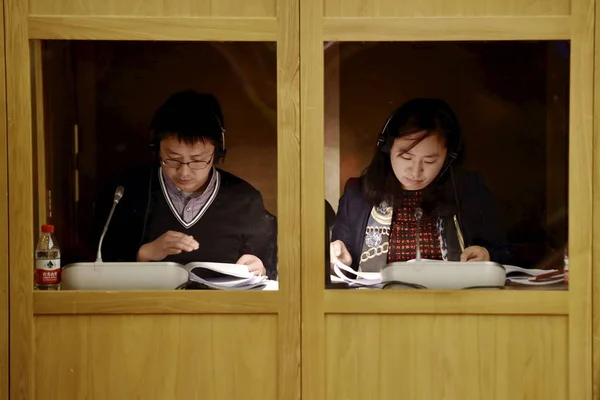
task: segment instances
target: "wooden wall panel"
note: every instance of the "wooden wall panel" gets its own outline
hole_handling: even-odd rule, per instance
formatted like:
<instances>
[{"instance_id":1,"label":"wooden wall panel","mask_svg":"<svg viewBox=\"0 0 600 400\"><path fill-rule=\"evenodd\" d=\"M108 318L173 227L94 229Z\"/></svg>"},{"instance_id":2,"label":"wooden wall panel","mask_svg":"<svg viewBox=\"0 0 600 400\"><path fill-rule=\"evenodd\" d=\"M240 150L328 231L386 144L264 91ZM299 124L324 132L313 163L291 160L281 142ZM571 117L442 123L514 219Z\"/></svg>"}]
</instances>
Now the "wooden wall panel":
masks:
<instances>
[{"instance_id":1,"label":"wooden wall panel","mask_svg":"<svg viewBox=\"0 0 600 400\"><path fill-rule=\"evenodd\" d=\"M4 61L0 65L0 194L0 306L0 400L7 400L9 395L9 286L9 274L8 239L9 235L8 218L8 176L7 131L5 65ZM5 60L4 32L3 20L4 10L0 6L0 18L2 29L0 29L0 54L3 60Z\"/></svg>"},{"instance_id":2,"label":"wooden wall panel","mask_svg":"<svg viewBox=\"0 0 600 400\"><path fill-rule=\"evenodd\" d=\"M509 1L375 0L314 0L302 4L301 17L302 208L312 212L302 217L303 393L313 400L332 398L454 398L467 399L496 398L592 399L592 290L592 255L596 255L598 242L592 234L592 216L598 196L593 186L592 168L598 157L593 148L593 117L594 17L597 6L594 0ZM569 128L569 247L571 274L569 291L556 296L562 316L542 316L535 314L544 303L543 295L527 304L536 308L532 315L468 315L492 303L482 293L473 293L480 305L469 304L460 310L465 316L452 315L440 316L436 305L410 302L406 293L383 293L375 291L357 291L340 294L322 289L323 239L320 232L324 220L317 206L324 196L323 132L325 100L323 96L323 42L336 41L365 42L388 41L521 41L558 39L571 41ZM396 295L402 312L385 301ZM420 315L416 309L421 306L433 309L429 315ZM514 314L524 314L526 310L515 303ZM404 373L391 373L394 366L404 367ZM383 343L393 343L389 348L376 347ZM481 358L471 358L470 348ZM450 302L439 308L451 308L455 306ZM425 349L417 356L415 348ZM394 316L389 313L410 314ZM371 307L377 301L381 306Z\"/></svg>"},{"instance_id":3,"label":"wooden wall panel","mask_svg":"<svg viewBox=\"0 0 600 400\"><path fill-rule=\"evenodd\" d=\"M29 14L40 16L62 15L71 16L125 16L150 17L276 17L276 0L130 0L126 1L116 0L56 0L52 1L44 0L29 0Z\"/></svg>"},{"instance_id":4,"label":"wooden wall panel","mask_svg":"<svg viewBox=\"0 0 600 400\"><path fill-rule=\"evenodd\" d=\"M324 16L329 17L442 17L505 16L539 16L570 15L570 0L551 0L537 1L507 0L503 1L493 0L464 0L458 1L436 0L409 0L405 1L389 0L324 0Z\"/></svg>"},{"instance_id":5,"label":"wooden wall panel","mask_svg":"<svg viewBox=\"0 0 600 400\"><path fill-rule=\"evenodd\" d=\"M324 163L325 150L324 123L324 66L323 25L322 21L323 5L321 0L303 1L300 11L300 108L301 122L300 126L301 164L300 176L301 196L301 245L302 355L302 398L312 400L325 400L325 371L324 284L323 272L325 257L325 213L324 206L325 192ZM334 399L343 399L337 395Z\"/></svg>"},{"instance_id":6,"label":"wooden wall panel","mask_svg":"<svg viewBox=\"0 0 600 400\"><path fill-rule=\"evenodd\" d=\"M128 3L114 0L86 1L5 0L4 7L7 24L7 48L6 63L8 111L7 164L8 214L12 216L8 226L11 314L11 399L150 398L272 399L295 400L300 398L300 298L299 231L300 227L299 76L299 0L220 0L196 1L136 0ZM36 293L37 303L48 314L34 318L32 282L33 248L37 234L33 229L33 153L31 131L31 102L29 44L30 39L49 39L203 41L268 41L277 43L277 205L279 220L279 292L245 294L257 298L245 303L238 293L209 291L184 293L182 297L192 297L191 302L177 301L181 294L171 293L167 303L148 298L148 293L119 293L146 309L135 315L119 312L115 315L92 315L75 312L87 307L97 308L98 303L87 303L75 293L67 294L62 310L72 315L60 315L51 299L45 304L44 296L60 296L67 293ZM128 303L109 300L105 305L114 310ZM221 315L228 304L240 312ZM191 303L202 305L192 310Z\"/></svg>"},{"instance_id":7,"label":"wooden wall panel","mask_svg":"<svg viewBox=\"0 0 600 400\"><path fill-rule=\"evenodd\" d=\"M593 295L592 300L593 307L592 330L593 365L592 378L592 399L600 399L600 284L600 177L600 140L596 139L594 142L593 175L593 246L592 273L592 291ZM600 29L596 28L594 40L594 83L593 87L594 105L593 116L595 121L600 121ZM600 138L600 122L595 122L593 126L593 133L595 138ZM595 18L596 24L600 19L600 7L595 6Z\"/></svg>"},{"instance_id":8,"label":"wooden wall panel","mask_svg":"<svg viewBox=\"0 0 600 400\"><path fill-rule=\"evenodd\" d=\"M278 320L276 315L167 315L95 316L39 316L35 318L34 352L35 356L35 398L41 400L77 400L86 398L107 399L131 399L138 398L162 400L167 399L276 399L278 385L277 328Z\"/></svg>"},{"instance_id":9,"label":"wooden wall panel","mask_svg":"<svg viewBox=\"0 0 600 400\"><path fill-rule=\"evenodd\" d=\"M334 315L326 315L326 398L353 399L487 399L491 400L526 399L564 400L568 398L568 329L567 316L540 317L518 316L455 316L425 315L403 316L377 315Z\"/></svg>"},{"instance_id":10,"label":"wooden wall panel","mask_svg":"<svg viewBox=\"0 0 600 400\"><path fill-rule=\"evenodd\" d=\"M594 123L593 119L594 105L594 60L595 0L573 0L569 105L569 131L568 240L568 248L570 272L569 285L569 399L585 400L592 399L592 370L593 360L592 333L593 302L592 291L592 255L600 250L594 247L593 238L593 160L598 158L598 154L594 155Z\"/></svg>"},{"instance_id":11,"label":"wooden wall panel","mask_svg":"<svg viewBox=\"0 0 600 400\"><path fill-rule=\"evenodd\" d=\"M32 169L31 98L29 48L26 19L27 15L27 4L20 0L4 0L5 36L6 95L7 105L8 137L7 141L8 155L8 231L8 259L10 294L10 398L14 400L33 399L33 381L32 377L33 363L32 343L33 329L32 291L33 287L34 245L38 233L33 231L33 180Z\"/></svg>"},{"instance_id":12,"label":"wooden wall panel","mask_svg":"<svg viewBox=\"0 0 600 400\"><path fill-rule=\"evenodd\" d=\"M277 9L277 202L278 216L278 274L280 301L279 300L278 351L277 356L279 360L277 400L301 400L301 289L300 282L301 274L300 255L301 247L300 234L301 202L300 159L300 117L299 113L300 93L300 47L300 31L299 26L300 0L278 0Z\"/></svg>"}]
</instances>

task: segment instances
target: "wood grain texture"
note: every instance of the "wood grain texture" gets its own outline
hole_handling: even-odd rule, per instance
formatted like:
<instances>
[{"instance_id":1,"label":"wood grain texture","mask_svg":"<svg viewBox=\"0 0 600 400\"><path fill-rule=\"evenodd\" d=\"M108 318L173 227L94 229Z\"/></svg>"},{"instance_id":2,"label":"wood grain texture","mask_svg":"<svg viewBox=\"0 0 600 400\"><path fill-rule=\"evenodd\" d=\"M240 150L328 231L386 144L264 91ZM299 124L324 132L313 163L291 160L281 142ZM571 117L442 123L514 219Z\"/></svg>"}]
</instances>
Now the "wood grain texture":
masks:
<instances>
[{"instance_id":1,"label":"wood grain texture","mask_svg":"<svg viewBox=\"0 0 600 400\"><path fill-rule=\"evenodd\" d=\"M327 397L348 400L405 398L410 399L438 399L485 400L527 399L564 400L568 398L568 317L492 316L448 316L328 315L326 319L327 345L326 367L327 371Z\"/></svg>"},{"instance_id":2,"label":"wood grain texture","mask_svg":"<svg viewBox=\"0 0 600 400\"><path fill-rule=\"evenodd\" d=\"M494 0L465 0L457 1L435 0L409 0L400 2L393 0L324 0L324 15L328 17L332 16L339 17L362 17L367 18L387 16L410 17L470 17L493 16L531 16L570 15L571 0L553 0L533 1L511 0L502 1Z\"/></svg>"},{"instance_id":3,"label":"wood grain texture","mask_svg":"<svg viewBox=\"0 0 600 400\"><path fill-rule=\"evenodd\" d=\"M580 5L566 1L533 2L465 1L454 2L430 1L399 2L384 0L323 1L304 3L301 14L302 209L311 211L311 217L302 215L303 393L311 399L342 398L397 398L399 386L406 398L502 399L507 398L590 399L591 375L591 275L591 173L592 163L590 73L591 62L589 33L593 31L593 1L581 0ZM323 72L322 45L326 41L547 40L572 39L571 93L578 91L570 113L570 242L575 228L577 260L570 263L579 265L579 283L572 283L570 292L554 292L390 293L362 291L322 291L322 223L319 203L323 197ZM320 369L324 352L326 356L326 374ZM523 341L523 337L536 337L535 343ZM431 377L439 378L440 384L431 385ZM397 367L405 369L403 374L391 372ZM319 337L326 333L326 345ZM551 377L540 382L539 375ZM381 344L393 344L384 349Z\"/></svg>"},{"instance_id":4,"label":"wood grain texture","mask_svg":"<svg viewBox=\"0 0 600 400\"><path fill-rule=\"evenodd\" d=\"M304 1L300 10L300 65L301 167L300 179L301 185L301 231L302 251L301 255L302 323L302 399L325 400L325 370L324 365L325 343L324 316L324 254L325 228L324 205L325 194L324 181L324 57L322 15L323 11L323 0Z\"/></svg>"},{"instance_id":5,"label":"wood grain texture","mask_svg":"<svg viewBox=\"0 0 600 400\"><path fill-rule=\"evenodd\" d=\"M277 183L279 292L278 347L278 389L277 398L281 400L299 400L301 396L301 330L300 255L301 244L300 237L300 195L301 191L300 178L300 95L299 22L300 0L279 0L277 19Z\"/></svg>"},{"instance_id":6,"label":"wood grain texture","mask_svg":"<svg viewBox=\"0 0 600 400\"><path fill-rule=\"evenodd\" d=\"M7 142L6 88L5 73L5 63L0 63L0 193L3 193L0 197L0 400L9 400L9 265L8 246L9 224L8 220L9 216L8 211L8 165ZM0 54L5 61L5 54L4 27L4 7L0 7L0 19L2 28L0 31Z\"/></svg>"},{"instance_id":7,"label":"wood grain texture","mask_svg":"<svg viewBox=\"0 0 600 400\"><path fill-rule=\"evenodd\" d=\"M239 18L223 17L173 18L151 17L144 18L132 17L64 16L30 16L29 21L29 35L31 39L122 40L154 40L185 41L275 41L277 37L277 20L273 18Z\"/></svg>"},{"instance_id":8,"label":"wood grain texture","mask_svg":"<svg viewBox=\"0 0 600 400\"><path fill-rule=\"evenodd\" d=\"M406 291L402 292L393 290L376 291L362 290L326 290L325 295L324 313L373 314L450 314L455 315L459 314L536 315L568 315L569 309L569 293L565 291L417 291Z\"/></svg>"},{"instance_id":9,"label":"wood grain texture","mask_svg":"<svg viewBox=\"0 0 600 400\"><path fill-rule=\"evenodd\" d=\"M600 398L600 287L600 140L594 140L593 157L593 250L592 273L592 304L593 319L592 334L593 340L592 344L593 352L592 391L592 398L596 399ZM594 123L593 129L595 138L600 138L600 93L600 30L595 28L594 55ZM600 19L600 7L595 6L595 23L597 24Z\"/></svg>"},{"instance_id":10,"label":"wood grain texture","mask_svg":"<svg viewBox=\"0 0 600 400\"><path fill-rule=\"evenodd\" d=\"M280 291L273 292L91 292L34 293L34 312L43 323L36 326L36 333L42 327L71 326L68 318L83 318L82 314L95 315L82 325L97 327L93 322L99 313L115 326L111 331L138 330L135 326L120 329L133 318L145 326L139 332L148 331L144 314L163 314L152 328L161 332L154 339L159 349L170 341L181 341L180 335L164 317L186 319L188 330L202 330L203 321L213 317L189 314L221 314L214 318L264 318L260 314L272 314L275 336L271 335L269 341L274 350L266 352L263 357L273 364L272 368L265 368L261 365L248 365L249 369L266 371L269 381L265 388L246 391L243 387L264 387L264 378L236 379L234 388L219 386L211 392L201 391L208 398L265 398L300 399L300 248L299 231L300 227L299 68L299 4L297 0L285 0L278 3L277 18L232 18L228 17L168 18L128 16L124 17L72 16L30 16L30 36L41 39L194 40L277 41L278 117L278 196ZM139 394L128 380L115 380L111 376L94 373L95 387L83 393L81 388L59 390L61 398L120 396L126 397ZM198 373L213 376L228 375L232 368L243 368L232 355L238 349L234 346L224 356L231 361L228 365L210 360L205 362L205 371L191 364L185 384L178 379L175 386L182 387L178 397L195 398L201 392L188 389L190 385L206 386L189 375ZM258 358L264 347L245 326L228 324L217 334L224 342L229 335L242 334L247 347L254 347L251 358ZM52 377L47 368L38 368L36 380L36 396L43 399L42 387ZM170 386L163 390L160 384L143 393L148 398L171 398ZM69 372L85 370L89 361L79 358L71 361ZM103 341L98 336L89 334L86 349ZM154 366L148 374L158 376L165 363ZM85 336L88 330L72 326ZM221 356L217 345L213 358ZM109 392L99 389L103 381ZM36 343L49 343L37 336ZM64 342L72 343L77 336L72 336ZM54 356L50 353L45 359L51 360ZM37 349L49 347L41 344ZM203 355L199 359L209 358Z\"/></svg>"},{"instance_id":11,"label":"wood grain texture","mask_svg":"<svg viewBox=\"0 0 600 400\"><path fill-rule=\"evenodd\" d=\"M568 191L569 207L569 224L568 229L570 274L569 281L569 399L592 400L592 299L592 268L593 200L592 179L594 139L593 135L594 79L594 30L595 0L573 0L570 78L569 125L569 187Z\"/></svg>"},{"instance_id":12,"label":"wood grain texture","mask_svg":"<svg viewBox=\"0 0 600 400\"><path fill-rule=\"evenodd\" d=\"M0 246L6 245L10 270L11 299L12 397L16 399L33 399L33 368L40 372L35 397L47 399L42 385L59 385L51 377L70 383L61 399L120 395L135 399L141 389L148 399L196 394L201 382L212 398L299 398L299 324L302 313L303 397L313 400L332 398L389 398L403 378L408 397L473 399L496 398L592 399L592 384L598 388L598 356L592 360L592 300L597 298L598 283L593 280L598 267L600 186L599 141L593 141L593 65L595 0L572 0L562 0L540 1L448 1L334 0L299 3L268 0L243 3L230 1L157 0L128 2L83 0L29 1L5 0L8 134L3 152L0 132L0 161L6 166L8 202L0 200L0 215L11 215L4 238L0 232ZM277 293L249 293L258 297L239 302L217 296L198 297L113 293L77 294L31 293L33 226L32 154L28 48L28 36L41 39L170 40L276 40L278 44L278 202L280 221L281 292ZM491 294L438 294L387 293L323 292L323 250L324 147L323 40L523 40L572 38L569 195L570 217L571 291L503 294L491 300ZM80 314L176 313L185 315L46 316L45 314ZM226 386L213 371L226 370L242 384ZM326 313L401 313L414 315L330 315ZM401 343L398 347L372 349L371 343ZM263 373L279 377L263 386ZM431 385L431 371L441 378L440 385ZM33 365L33 345L43 364ZM406 374L391 375L392 366L400 366ZM594 332L599 332L600 318L594 313ZM33 312L41 314L36 318L35 343L33 339ZM483 315L453 315L468 314L529 314L521 316ZM164 374L164 365L175 365L173 373ZM240 358L217 356L240 351ZM93 358L107 367L96 371ZM194 346L195 340L209 342L211 346ZM229 315L189 315L215 312ZM496 15L501 18L465 18ZM0 191L4 172L0 164ZM200 367L202 378L192 374ZM302 25L301 38L294 28ZM532 342L522 337L540 338Z\"/></svg>"},{"instance_id":13,"label":"wood grain texture","mask_svg":"<svg viewBox=\"0 0 600 400\"><path fill-rule=\"evenodd\" d=\"M43 400L118 399L249 399L276 399L278 382L277 341L277 317L261 315L214 315L210 316L188 315L164 315L160 316L43 316L35 318L35 358L36 384L35 399Z\"/></svg>"},{"instance_id":14,"label":"wood grain texture","mask_svg":"<svg viewBox=\"0 0 600 400\"><path fill-rule=\"evenodd\" d=\"M362 18L351 17L347 18L325 18L323 22L324 40L329 41L434 41L463 40L549 40L569 39L570 35L570 16L557 16L555 17L487 17L483 18L449 17L431 18L413 17L396 18L384 17Z\"/></svg>"},{"instance_id":15,"label":"wood grain texture","mask_svg":"<svg viewBox=\"0 0 600 400\"><path fill-rule=\"evenodd\" d=\"M33 312L37 315L102 314L198 314L209 313L234 314L277 313L280 307L281 295L280 291L241 291L237 292L229 291L85 291L67 291L53 292L35 291L33 295L34 303Z\"/></svg>"},{"instance_id":16,"label":"wood grain texture","mask_svg":"<svg viewBox=\"0 0 600 400\"><path fill-rule=\"evenodd\" d=\"M27 29L27 2L20 0L4 0L6 69L6 84L8 131L8 209L10 217L8 224L9 249L10 323L10 399L33 399L33 318L32 303L34 235L33 207L31 105L29 49Z\"/></svg>"},{"instance_id":17,"label":"wood grain texture","mask_svg":"<svg viewBox=\"0 0 600 400\"><path fill-rule=\"evenodd\" d=\"M29 0L29 15L76 15L99 16L125 16L148 17L175 17L188 16L195 17L199 16L206 17L276 17L277 0L132 0L128 1L110 0L99 1L95 0Z\"/></svg>"}]
</instances>

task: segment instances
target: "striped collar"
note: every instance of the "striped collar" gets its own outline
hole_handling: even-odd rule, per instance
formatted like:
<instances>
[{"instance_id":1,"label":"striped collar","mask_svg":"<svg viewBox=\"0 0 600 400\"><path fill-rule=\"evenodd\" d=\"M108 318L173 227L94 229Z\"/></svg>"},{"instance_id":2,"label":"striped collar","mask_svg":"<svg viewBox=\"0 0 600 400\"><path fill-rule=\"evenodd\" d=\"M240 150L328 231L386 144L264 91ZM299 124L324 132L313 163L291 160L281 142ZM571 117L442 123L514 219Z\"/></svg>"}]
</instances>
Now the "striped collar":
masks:
<instances>
[{"instance_id":1,"label":"striped collar","mask_svg":"<svg viewBox=\"0 0 600 400\"><path fill-rule=\"evenodd\" d=\"M190 222L186 222L181 216L174 204L169 193L168 184L165 180L161 166L158 171L158 176L163 195L172 212L181 225L185 228L188 229L198 222L212 204L218 193L220 186L220 174L218 170L213 167L212 176L206 190L212 190L205 204L200 209L195 217Z\"/></svg>"}]
</instances>

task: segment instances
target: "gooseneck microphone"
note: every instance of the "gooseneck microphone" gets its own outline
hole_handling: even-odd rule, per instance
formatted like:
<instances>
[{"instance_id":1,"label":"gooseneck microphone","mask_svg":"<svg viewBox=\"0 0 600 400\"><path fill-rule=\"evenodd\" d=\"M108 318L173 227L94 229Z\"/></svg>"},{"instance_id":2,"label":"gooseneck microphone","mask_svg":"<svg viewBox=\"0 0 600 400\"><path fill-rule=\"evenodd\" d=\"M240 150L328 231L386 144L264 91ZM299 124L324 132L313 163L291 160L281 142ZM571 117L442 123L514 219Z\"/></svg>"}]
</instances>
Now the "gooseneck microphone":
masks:
<instances>
[{"instance_id":1,"label":"gooseneck microphone","mask_svg":"<svg viewBox=\"0 0 600 400\"><path fill-rule=\"evenodd\" d=\"M124 192L124 186L119 186L116 190L114 195L113 204L111 209L107 220L100 238L98 247L97 254L96 262L102 262L101 251L102 243L115 209L120 200L123 196Z\"/></svg>"},{"instance_id":2,"label":"gooseneck microphone","mask_svg":"<svg viewBox=\"0 0 600 400\"><path fill-rule=\"evenodd\" d=\"M416 228L416 261L421 261L420 244L420 229L421 219L423 215L423 210L419 207L418 206L415 210Z\"/></svg>"}]
</instances>

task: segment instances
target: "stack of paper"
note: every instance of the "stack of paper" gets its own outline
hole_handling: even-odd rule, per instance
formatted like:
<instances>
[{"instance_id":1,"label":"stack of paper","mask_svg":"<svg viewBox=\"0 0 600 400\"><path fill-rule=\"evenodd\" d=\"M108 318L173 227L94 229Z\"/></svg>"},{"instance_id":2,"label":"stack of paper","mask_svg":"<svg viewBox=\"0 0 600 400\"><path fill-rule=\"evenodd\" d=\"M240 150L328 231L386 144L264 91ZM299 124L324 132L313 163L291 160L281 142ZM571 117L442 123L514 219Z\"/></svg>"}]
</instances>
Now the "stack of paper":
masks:
<instances>
[{"instance_id":1,"label":"stack of paper","mask_svg":"<svg viewBox=\"0 0 600 400\"><path fill-rule=\"evenodd\" d=\"M269 281L267 276L257 276L248 271L247 265L221 263L201 262L193 262L186 265L189 272L189 280L198 283L202 284L209 288L224 290L248 290L252 289L259 290L264 289L267 285Z\"/></svg>"},{"instance_id":2,"label":"stack of paper","mask_svg":"<svg viewBox=\"0 0 600 400\"><path fill-rule=\"evenodd\" d=\"M337 260L334 264L334 271L335 275L331 275L331 282L343 282L352 287L364 287L381 288L381 274L378 272L362 272L356 271ZM344 271L357 276L357 279L350 278L343 273Z\"/></svg>"},{"instance_id":3,"label":"stack of paper","mask_svg":"<svg viewBox=\"0 0 600 400\"><path fill-rule=\"evenodd\" d=\"M504 265L506 272L506 281L512 283L527 285L546 285L564 282L564 275L563 271L552 269L548 270L536 269L530 269L508 265Z\"/></svg>"}]
</instances>

